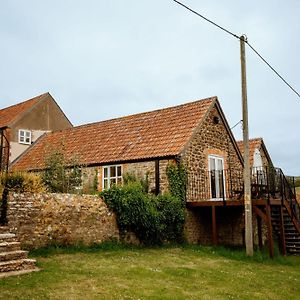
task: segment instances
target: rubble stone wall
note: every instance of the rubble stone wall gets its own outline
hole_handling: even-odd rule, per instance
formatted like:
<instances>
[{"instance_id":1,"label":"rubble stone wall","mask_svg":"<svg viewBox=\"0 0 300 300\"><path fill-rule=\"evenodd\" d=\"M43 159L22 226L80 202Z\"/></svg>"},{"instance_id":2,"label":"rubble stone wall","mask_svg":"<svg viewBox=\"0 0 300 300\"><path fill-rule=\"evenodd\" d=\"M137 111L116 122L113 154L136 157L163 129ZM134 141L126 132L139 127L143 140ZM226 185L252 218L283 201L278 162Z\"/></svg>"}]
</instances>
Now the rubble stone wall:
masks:
<instances>
[{"instance_id":1,"label":"rubble stone wall","mask_svg":"<svg viewBox=\"0 0 300 300\"><path fill-rule=\"evenodd\" d=\"M115 216L107 207L103 200L97 196L85 195L57 194L10 194L8 201L8 213L7 211L8 224L10 231L17 234L22 246L28 249L33 249L53 245L73 245L80 244L89 245L102 242L113 239L119 239L119 231L117 225Z\"/></svg>"}]
</instances>

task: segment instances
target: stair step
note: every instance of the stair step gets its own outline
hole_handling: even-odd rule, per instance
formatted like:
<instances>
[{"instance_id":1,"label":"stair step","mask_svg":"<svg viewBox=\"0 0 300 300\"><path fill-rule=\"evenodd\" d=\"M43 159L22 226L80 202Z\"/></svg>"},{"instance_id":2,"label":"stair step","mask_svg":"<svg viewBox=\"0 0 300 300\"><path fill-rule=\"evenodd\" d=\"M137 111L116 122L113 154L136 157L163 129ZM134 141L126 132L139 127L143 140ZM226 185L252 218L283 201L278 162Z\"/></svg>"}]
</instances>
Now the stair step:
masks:
<instances>
[{"instance_id":1,"label":"stair step","mask_svg":"<svg viewBox=\"0 0 300 300\"><path fill-rule=\"evenodd\" d=\"M300 248L298 247L287 247L286 250L290 253L295 253L293 254L299 253L300 255Z\"/></svg>"},{"instance_id":2,"label":"stair step","mask_svg":"<svg viewBox=\"0 0 300 300\"><path fill-rule=\"evenodd\" d=\"M285 232L285 235L288 236L293 236L297 238L300 238L300 237L299 233L295 232L296 233L290 232Z\"/></svg>"},{"instance_id":3,"label":"stair step","mask_svg":"<svg viewBox=\"0 0 300 300\"><path fill-rule=\"evenodd\" d=\"M287 251L290 253L296 254L299 253L300 255L300 248L297 248L293 247L291 248L287 248Z\"/></svg>"},{"instance_id":4,"label":"stair step","mask_svg":"<svg viewBox=\"0 0 300 300\"><path fill-rule=\"evenodd\" d=\"M40 269L36 267L33 269L21 270L17 271L1 272L0 275L0 279L3 278L9 277L12 276L19 276L24 274L33 273L31 272L36 272L40 271Z\"/></svg>"},{"instance_id":5,"label":"stair step","mask_svg":"<svg viewBox=\"0 0 300 300\"><path fill-rule=\"evenodd\" d=\"M0 262L0 273L3 272L17 271L22 270L34 269L37 267L35 266L36 260L32 259L20 259L18 260L9 260L11 261Z\"/></svg>"},{"instance_id":6,"label":"stair step","mask_svg":"<svg viewBox=\"0 0 300 300\"><path fill-rule=\"evenodd\" d=\"M8 261L13 260L23 259L27 258L28 252L29 251L18 250L16 251L6 252L0 253L0 262Z\"/></svg>"},{"instance_id":7,"label":"stair step","mask_svg":"<svg viewBox=\"0 0 300 300\"><path fill-rule=\"evenodd\" d=\"M0 253L6 252L10 252L20 250L20 242L3 242L1 243L0 244Z\"/></svg>"},{"instance_id":8,"label":"stair step","mask_svg":"<svg viewBox=\"0 0 300 300\"><path fill-rule=\"evenodd\" d=\"M16 237L16 235L11 233L0 233L0 243L5 242L11 242L15 241Z\"/></svg>"},{"instance_id":9,"label":"stair step","mask_svg":"<svg viewBox=\"0 0 300 300\"><path fill-rule=\"evenodd\" d=\"M300 247L300 240L298 239L286 239L286 244L290 244L299 245Z\"/></svg>"},{"instance_id":10,"label":"stair step","mask_svg":"<svg viewBox=\"0 0 300 300\"><path fill-rule=\"evenodd\" d=\"M8 233L9 231L9 230L8 226L0 226L0 234L3 233Z\"/></svg>"}]
</instances>

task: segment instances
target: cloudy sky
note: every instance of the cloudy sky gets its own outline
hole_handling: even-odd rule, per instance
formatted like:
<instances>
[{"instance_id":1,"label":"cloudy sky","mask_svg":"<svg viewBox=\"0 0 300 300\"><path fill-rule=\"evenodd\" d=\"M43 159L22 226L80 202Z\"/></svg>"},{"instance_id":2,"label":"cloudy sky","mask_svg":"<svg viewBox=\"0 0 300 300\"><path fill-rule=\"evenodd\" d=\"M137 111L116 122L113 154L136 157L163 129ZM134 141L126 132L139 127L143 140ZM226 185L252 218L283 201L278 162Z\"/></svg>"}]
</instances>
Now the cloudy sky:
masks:
<instances>
[{"instance_id":1,"label":"cloudy sky","mask_svg":"<svg viewBox=\"0 0 300 300\"><path fill-rule=\"evenodd\" d=\"M0 0L0 36L1 40L0 55L0 107L6 107L49 91L74 125L83 124L184 103L190 101L217 95L230 125L236 124L241 118L241 97L239 41L187 11L171 0L58 0ZM300 87L300 38L300 0L264 0L241 1L181 0L187 5L238 35L246 34L250 43L299 91ZM247 52L247 70L250 137L263 137L275 165L282 167L287 174L300 176L300 99L278 79L248 47ZM241 126L237 126L233 131L238 140L242 137Z\"/></svg>"}]
</instances>

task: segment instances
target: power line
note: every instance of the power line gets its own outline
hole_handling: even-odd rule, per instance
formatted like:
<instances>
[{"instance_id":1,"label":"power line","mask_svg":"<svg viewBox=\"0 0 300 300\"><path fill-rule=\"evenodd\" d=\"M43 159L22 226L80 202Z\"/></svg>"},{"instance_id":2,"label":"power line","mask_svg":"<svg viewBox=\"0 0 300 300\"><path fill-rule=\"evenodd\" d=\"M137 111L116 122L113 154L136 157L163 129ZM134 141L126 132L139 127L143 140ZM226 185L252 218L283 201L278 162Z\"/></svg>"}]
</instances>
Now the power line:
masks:
<instances>
[{"instance_id":1,"label":"power line","mask_svg":"<svg viewBox=\"0 0 300 300\"><path fill-rule=\"evenodd\" d=\"M171 0L173 1L184 8L200 17L206 21L217 27L228 34L240 40L242 38L227 29L221 26L199 13L182 3L176 0ZM281 79L300 99L300 94L286 81L271 65L247 40L246 39L246 43L254 53L256 53L261 60Z\"/></svg>"},{"instance_id":2,"label":"power line","mask_svg":"<svg viewBox=\"0 0 300 300\"><path fill-rule=\"evenodd\" d=\"M240 120L240 121L235 124L235 125L230 128L232 131L237 125L238 127L238 125L243 123L243 120Z\"/></svg>"},{"instance_id":3,"label":"power line","mask_svg":"<svg viewBox=\"0 0 300 300\"><path fill-rule=\"evenodd\" d=\"M293 92L300 98L300 94L283 78L266 60L247 40L246 42L247 44L253 52L257 54L260 59L277 75Z\"/></svg>"},{"instance_id":4,"label":"power line","mask_svg":"<svg viewBox=\"0 0 300 300\"><path fill-rule=\"evenodd\" d=\"M240 39L238 35L235 34L221 26L214 22L197 12L192 9L184 4L176 0L172 0L175 2L186 9L193 13L202 18L208 22L212 24L222 30L229 34L238 39Z\"/></svg>"}]
</instances>

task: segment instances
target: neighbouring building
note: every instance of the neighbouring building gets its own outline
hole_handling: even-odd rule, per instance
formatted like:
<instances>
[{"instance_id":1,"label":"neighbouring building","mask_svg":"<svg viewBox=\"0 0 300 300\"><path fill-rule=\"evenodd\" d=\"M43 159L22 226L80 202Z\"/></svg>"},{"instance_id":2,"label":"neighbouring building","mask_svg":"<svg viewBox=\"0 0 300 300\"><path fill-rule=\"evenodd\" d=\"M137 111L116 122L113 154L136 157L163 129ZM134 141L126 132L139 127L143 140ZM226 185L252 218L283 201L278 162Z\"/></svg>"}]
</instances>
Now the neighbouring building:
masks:
<instances>
[{"instance_id":1,"label":"neighbouring building","mask_svg":"<svg viewBox=\"0 0 300 300\"><path fill-rule=\"evenodd\" d=\"M0 109L0 124L1 144L0 148L1 168L2 170L8 161L10 163L22 154L32 144L40 138L44 133L61 129L71 128L72 124L71 123L53 98L49 93L43 94L28 100L5 108Z\"/></svg>"},{"instance_id":2,"label":"neighbouring building","mask_svg":"<svg viewBox=\"0 0 300 300\"><path fill-rule=\"evenodd\" d=\"M254 138L249 140L249 148L250 166L255 169L260 169L268 167L273 167L273 165L272 161L265 144L262 138ZM237 141L237 144L242 154L244 154L244 148L243 141Z\"/></svg>"}]
</instances>

